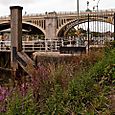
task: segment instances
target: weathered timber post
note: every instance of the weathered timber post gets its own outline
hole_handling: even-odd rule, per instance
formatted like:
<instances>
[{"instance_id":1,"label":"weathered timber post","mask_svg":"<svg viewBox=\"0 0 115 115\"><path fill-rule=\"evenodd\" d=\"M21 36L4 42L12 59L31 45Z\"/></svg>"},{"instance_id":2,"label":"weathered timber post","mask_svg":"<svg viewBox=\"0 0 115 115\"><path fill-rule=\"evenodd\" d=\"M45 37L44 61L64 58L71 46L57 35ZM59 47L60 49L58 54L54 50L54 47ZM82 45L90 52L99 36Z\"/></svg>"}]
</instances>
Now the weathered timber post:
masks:
<instances>
[{"instance_id":1,"label":"weathered timber post","mask_svg":"<svg viewBox=\"0 0 115 115\"><path fill-rule=\"evenodd\" d=\"M12 6L10 7L11 13L11 66L14 72L16 71L17 68L18 70L18 64L16 59L16 55L18 55L15 53L22 51L22 10L23 8L19 6Z\"/></svg>"},{"instance_id":2,"label":"weathered timber post","mask_svg":"<svg viewBox=\"0 0 115 115\"><path fill-rule=\"evenodd\" d=\"M18 67L18 63L31 77L34 73L35 75L35 69L33 64L34 64L32 60L31 61L31 57L30 59L27 54L22 51L22 10L23 8L19 6L12 6L10 7L11 11L11 66L13 71L13 75L16 76L16 70L20 69Z\"/></svg>"}]
</instances>

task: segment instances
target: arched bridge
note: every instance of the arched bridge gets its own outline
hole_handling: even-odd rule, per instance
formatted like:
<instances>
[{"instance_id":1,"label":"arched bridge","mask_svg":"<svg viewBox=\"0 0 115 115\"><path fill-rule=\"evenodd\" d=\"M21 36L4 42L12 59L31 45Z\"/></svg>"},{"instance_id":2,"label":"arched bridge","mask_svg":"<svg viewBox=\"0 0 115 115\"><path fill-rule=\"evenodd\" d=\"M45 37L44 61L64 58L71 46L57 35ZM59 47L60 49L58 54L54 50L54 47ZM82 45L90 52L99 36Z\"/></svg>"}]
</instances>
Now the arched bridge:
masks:
<instances>
[{"instance_id":1,"label":"arched bridge","mask_svg":"<svg viewBox=\"0 0 115 115\"><path fill-rule=\"evenodd\" d=\"M53 12L47 12L44 14L27 15L23 15L22 24L23 29L33 34L37 33L38 34L43 34L46 39L57 39L59 37L65 37L69 30L75 26L79 24L84 23L88 21L88 13L89 15L89 21L99 21L108 23L113 24L114 20L114 14L115 10L102 10L98 12L92 11L94 12L80 12L79 16L79 20L78 22L78 17L77 12L59 12L61 13ZM10 27L10 16L6 17L0 17L0 31L2 30L9 29Z\"/></svg>"}]
</instances>

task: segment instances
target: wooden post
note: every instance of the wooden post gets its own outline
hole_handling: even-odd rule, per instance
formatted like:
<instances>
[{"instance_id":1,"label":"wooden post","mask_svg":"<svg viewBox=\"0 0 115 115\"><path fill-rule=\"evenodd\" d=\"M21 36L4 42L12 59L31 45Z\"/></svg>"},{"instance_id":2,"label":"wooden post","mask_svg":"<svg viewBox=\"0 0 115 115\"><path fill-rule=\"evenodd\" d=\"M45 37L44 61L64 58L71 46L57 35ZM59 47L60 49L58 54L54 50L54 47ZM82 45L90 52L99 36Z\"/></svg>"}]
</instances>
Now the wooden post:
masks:
<instances>
[{"instance_id":1,"label":"wooden post","mask_svg":"<svg viewBox=\"0 0 115 115\"><path fill-rule=\"evenodd\" d=\"M11 24L10 22L11 26L11 66L14 72L15 71L16 71L17 68L18 70L18 64L16 58L17 52L23 51L22 50L22 10L23 8L19 6L12 6L10 7L11 13Z\"/></svg>"}]
</instances>

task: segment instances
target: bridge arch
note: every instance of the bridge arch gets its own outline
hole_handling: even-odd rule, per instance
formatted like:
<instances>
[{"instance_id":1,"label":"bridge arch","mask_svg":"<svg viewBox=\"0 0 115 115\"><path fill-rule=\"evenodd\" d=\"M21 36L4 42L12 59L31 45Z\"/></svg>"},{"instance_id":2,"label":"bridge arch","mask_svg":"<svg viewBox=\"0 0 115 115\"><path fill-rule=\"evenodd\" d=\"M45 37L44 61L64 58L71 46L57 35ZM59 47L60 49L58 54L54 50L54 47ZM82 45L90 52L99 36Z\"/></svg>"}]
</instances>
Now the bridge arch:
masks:
<instances>
[{"instance_id":1,"label":"bridge arch","mask_svg":"<svg viewBox=\"0 0 115 115\"><path fill-rule=\"evenodd\" d=\"M4 22L0 22L0 31L6 29L10 28L10 21L2 21Z\"/></svg>"},{"instance_id":2,"label":"bridge arch","mask_svg":"<svg viewBox=\"0 0 115 115\"><path fill-rule=\"evenodd\" d=\"M38 31L41 31L41 33L43 33L45 37L46 33L45 30L38 26L34 24L29 22L24 22L23 20L22 25L23 30L24 29L28 29L27 30L31 29L32 26L34 28ZM24 27L24 25L25 25L25 26ZM39 33L39 32L38 32L38 33Z\"/></svg>"},{"instance_id":3,"label":"bridge arch","mask_svg":"<svg viewBox=\"0 0 115 115\"><path fill-rule=\"evenodd\" d=\"M45 30L38 26L32 23L23 21L22 24L22 29L24 29L28 31L28 32L32 32L31 31L38 33L37 34L41 33L44 34L45 37L46 33ZM11 28L10 27L10 21L2 21L4 22L0 22L0 31L7 29Z\"/></svg>"},{"instance_id":4,"label":"bridge arch","mask_svg":"<svg viewBox=\"0 0 115 115\"><path fill-rule=\"evenodd\" d=\"M78 23L78 20L76 19L70 21L61 26L57 31L56 36L61 37L65 37L71 28L72 28L78 25L78 24L80 24L87 22L88 22L88 16L87 18L85 17L86 18L81 18L79 19L79 23ZM108 23L113 25L114 23L112 19L105 17L99 17L97 18L93 17L89 17L89 22L96 21Z\"/></svg>"}]
</instances>

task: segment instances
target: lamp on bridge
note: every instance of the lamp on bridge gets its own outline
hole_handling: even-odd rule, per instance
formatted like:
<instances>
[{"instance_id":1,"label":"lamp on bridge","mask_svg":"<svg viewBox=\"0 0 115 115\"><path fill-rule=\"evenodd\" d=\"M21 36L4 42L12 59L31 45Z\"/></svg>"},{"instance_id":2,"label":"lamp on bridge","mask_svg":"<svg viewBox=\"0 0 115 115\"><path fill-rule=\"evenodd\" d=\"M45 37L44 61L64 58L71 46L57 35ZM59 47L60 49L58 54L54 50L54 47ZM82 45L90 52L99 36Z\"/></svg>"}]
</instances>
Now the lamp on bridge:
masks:
<instances>
[{"instance_id":1,"label":"lamp on bridge","mask_svg":"<svg viewBox=\"0 0 115 115\"><path fill-rule=\"evenodd\" d=\"M96 6L97 8L97 13L99 11L98 7L100 0L98 0L97 5L93 7L93 11L94 10ZM92 0L94 1L96 0Z\"/></svg>"},{"instance_id":2,"label":"lamp on bridge","mask_svg":"<svg viewBox=\"0 0 115 115\"><path fill-rule=\"evenodd\" d=\"M91 12L91 10L89 8L89 1L87 1L87 7L86 12Z\"/></svg>"},{"instance_id":3,"label":"lamp on bridge","mask_svg":"<svg viewBox=\"0 0 115 115\"><path fill-rule=\"evenodd\" d=\"M78 24L78 29L79 27L79 0L77 0L77 12Z\"/></svg>"}]
</instances>

